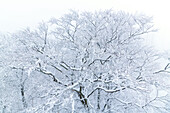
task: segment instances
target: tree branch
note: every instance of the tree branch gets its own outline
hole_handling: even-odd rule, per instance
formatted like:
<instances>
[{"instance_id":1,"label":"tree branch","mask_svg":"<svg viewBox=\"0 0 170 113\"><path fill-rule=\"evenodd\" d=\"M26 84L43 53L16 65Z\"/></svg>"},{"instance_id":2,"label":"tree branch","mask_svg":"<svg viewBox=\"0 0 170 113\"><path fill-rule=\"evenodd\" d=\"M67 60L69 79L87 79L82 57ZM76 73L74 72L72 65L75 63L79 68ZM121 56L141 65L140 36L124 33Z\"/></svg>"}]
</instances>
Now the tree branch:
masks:
<instances>
[{"instance_id":1,"label":"tree branch","mask_svg":"<svg viewBox=\"0 0 170 113\"><path fill-rule=\"evenodd\" d=\"M61 85L66 86L68 85L66 85L61 82L50 72L48 72L44 70L39 68L39 69L36 70L46 75L48 75L52 77L54 82L55 82Z\"/></svg>"},{"instance_id":2,"label":"tree branch","mask_svg":"<svg viewBox=\"0 0 170 113\"><path fill-rule=\"evenodd\" d=\"M100 87L96 87L98 88L95 88L92 92L88 94L87 98L89 98L96 90L100 89L107 93L113 93L123 90L127 89L124 87L120 89L110 90L108 90Z\"/></svg>"}]
</instances>

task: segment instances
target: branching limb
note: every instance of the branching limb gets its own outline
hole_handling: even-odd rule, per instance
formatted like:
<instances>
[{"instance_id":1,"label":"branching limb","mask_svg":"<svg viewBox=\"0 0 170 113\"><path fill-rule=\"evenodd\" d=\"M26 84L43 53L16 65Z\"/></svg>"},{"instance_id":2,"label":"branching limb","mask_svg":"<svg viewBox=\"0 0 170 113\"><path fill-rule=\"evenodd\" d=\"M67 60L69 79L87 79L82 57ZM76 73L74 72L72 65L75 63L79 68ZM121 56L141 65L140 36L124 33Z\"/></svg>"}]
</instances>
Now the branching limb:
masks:
<instances>
[{"instance_id":1,"label":"branching limb","mask_svg":"<svg viewBox=\"0 0 170 113\"><path fill-rule=\"evenodd\" d=\"M54 76L51 72L47 72L46 70L40 68L36 70L44 74L52 77L54 82L55 82L59 84L64 86L68 86L64 84L58 80L55 76L55 74Z\"/></svg>"},{"instance_id":2,"label":"branching limb","mask_svg":"<svg viewBox=\"0 0 170 113\"><path fill-rule=\"evenodd\" d=\"M98 88L95 88L92 92L88 94L87 98L89 98L96 90L100 89L107 93L114 93L118 92L122 90L125 90L127 88L123 87L121 89L109 90L105 89L101 87L96 87Z\"/></svg>"}]
</instances>

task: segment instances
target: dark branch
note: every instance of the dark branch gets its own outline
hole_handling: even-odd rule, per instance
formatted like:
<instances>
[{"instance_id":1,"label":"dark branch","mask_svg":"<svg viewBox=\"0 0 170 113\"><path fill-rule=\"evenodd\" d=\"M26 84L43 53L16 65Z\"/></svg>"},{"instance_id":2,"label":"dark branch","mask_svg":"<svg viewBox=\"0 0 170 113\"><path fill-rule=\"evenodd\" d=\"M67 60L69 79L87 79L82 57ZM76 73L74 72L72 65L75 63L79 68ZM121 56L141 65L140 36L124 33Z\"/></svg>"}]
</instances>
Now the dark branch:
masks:
<instances>
[{"instance_id":1,"label":"dark branch","mask_svg":"<svg viewBox=\"0 0 170 113\"><path fill-rule=\"evenodd\" d=\"M54 82L55 82L61 85L66 86L68 85L66 85L61 82L50 72L48 72L44 70L39 68L39 69L36 70L46 75L48 75L52 77Z\"/></svg>"},{"instance_id":2,"label":"dark branch","mask_svg":"<svg viewBox=\"0 0 170 113\"><path fill-rule=\"evenodd\" d=\"M100 89L107 93L113 93L123 90L127 89L124 87L122 89L110 90L105 89L100 87L98 87L92 91L87 97L88 99L96 90Z\"/></svg>"},{"instance_id":3,"label":"dark branch","mask_svg":"<svg viewBox=\"0 0 170 113\"><path fill-rule=\"evenodd\" d=\"M103 66L108 60L109 62L110 57L111 58L111 54L110 56L105 59L107 60L100 59L96 59L87 66L90 66L96 62L96 61L100 61L100 62Z\"/></svg>"}]
</instances>

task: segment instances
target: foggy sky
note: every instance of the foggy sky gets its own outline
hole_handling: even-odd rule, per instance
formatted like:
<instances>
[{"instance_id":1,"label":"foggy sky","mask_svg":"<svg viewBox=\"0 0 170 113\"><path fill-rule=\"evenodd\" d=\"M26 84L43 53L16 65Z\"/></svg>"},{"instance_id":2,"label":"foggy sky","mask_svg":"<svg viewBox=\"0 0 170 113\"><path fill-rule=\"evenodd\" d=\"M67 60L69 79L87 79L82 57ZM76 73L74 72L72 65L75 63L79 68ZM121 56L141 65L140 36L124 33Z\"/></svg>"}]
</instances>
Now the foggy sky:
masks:
<instances>
[{"instance_id":1,"label":"foggy sky","mask_svg":"<svg viewBox=\"0 0 170 113\"><path fill-rule=\"evenodd\" d=\"M47 21L52 17L59 17L68 12L69 10L70 9L82 11L91 11L108 9L112 8L114 10L121 10L132 13L143 13L149 16L153 16L154 19L155 27L159 29L159 31L153 35L154 38L153 42L156 48L160 50L166 50L170 49L170 17L169 10L170 12L170 7L168 6L170 2L169 0L0 0L0 32L2 33L15 32L19 30L21 30L27 27L35 28L38 24L38 23L43 21Z\"/></svg>"}]
</instances>

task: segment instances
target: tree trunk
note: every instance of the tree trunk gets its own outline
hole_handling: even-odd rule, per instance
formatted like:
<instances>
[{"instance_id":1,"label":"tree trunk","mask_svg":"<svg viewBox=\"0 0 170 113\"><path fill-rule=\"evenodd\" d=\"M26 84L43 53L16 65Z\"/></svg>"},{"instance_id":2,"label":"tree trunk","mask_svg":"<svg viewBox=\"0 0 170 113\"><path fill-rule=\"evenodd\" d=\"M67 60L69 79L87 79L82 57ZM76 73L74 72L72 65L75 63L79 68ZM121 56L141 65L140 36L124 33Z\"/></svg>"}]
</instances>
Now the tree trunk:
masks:
<instances>
[{"instance_id":1,"label":"tree trunk","mask_svg":"<svg viewBox=\"0 0 170 113\"><path fill-rule=\"evenodd\" d=\"M97 100L97 108L99 111L100 107L100 89L98 89Z\"/></svg>"},{"instance_id":2,"label":"tree trunk","mask_svg":"<svg viewBox=\"0 0 170 113\"><path fill-rule=\"evenodd\" d=\"M24 89L24 85L22 83L21 88L21 93L23 106L25 108L27 108L27 103L26 102Z\"/></svg>"}]
</instances>

